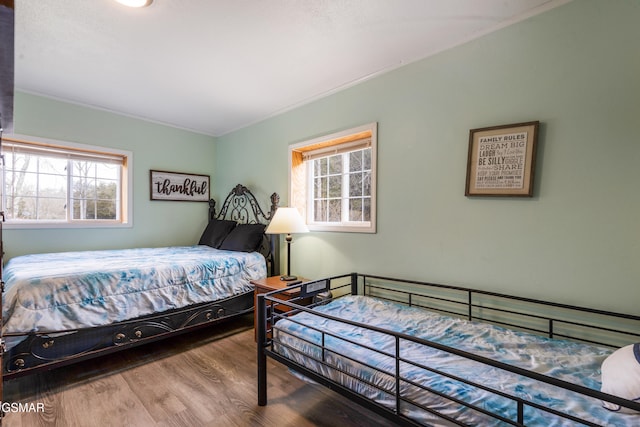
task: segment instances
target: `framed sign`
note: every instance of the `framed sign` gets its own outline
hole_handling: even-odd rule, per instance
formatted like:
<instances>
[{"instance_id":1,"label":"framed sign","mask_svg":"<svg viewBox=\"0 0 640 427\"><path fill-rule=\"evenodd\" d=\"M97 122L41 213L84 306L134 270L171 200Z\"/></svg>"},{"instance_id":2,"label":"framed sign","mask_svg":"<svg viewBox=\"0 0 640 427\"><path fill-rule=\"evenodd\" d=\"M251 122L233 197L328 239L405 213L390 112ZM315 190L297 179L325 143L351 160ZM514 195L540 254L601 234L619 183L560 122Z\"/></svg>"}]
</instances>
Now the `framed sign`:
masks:
<instances>
[{"instance_id":1,"label":"framed sign","mask_svg":"<svg viewBox=\"0 0 640 427\"><path fill-rule=\"evenodd\" d=\"M150 190L151 200L190 201L208 201L210 198L210 175L204 175L170 172L164 171L150 170Z\"/></svg>"},{"instance_id":2,"label":"framed sign","mask_svg":"<svg viewBox=\"0 0 640 427\"><path fill-rule=\"evenodd\" d=\"M538 121L474 129L470 130L466 185L465 196L516 196L531 197L533 193L536 149L539 125Z\"/></svg>"}]
</instances>

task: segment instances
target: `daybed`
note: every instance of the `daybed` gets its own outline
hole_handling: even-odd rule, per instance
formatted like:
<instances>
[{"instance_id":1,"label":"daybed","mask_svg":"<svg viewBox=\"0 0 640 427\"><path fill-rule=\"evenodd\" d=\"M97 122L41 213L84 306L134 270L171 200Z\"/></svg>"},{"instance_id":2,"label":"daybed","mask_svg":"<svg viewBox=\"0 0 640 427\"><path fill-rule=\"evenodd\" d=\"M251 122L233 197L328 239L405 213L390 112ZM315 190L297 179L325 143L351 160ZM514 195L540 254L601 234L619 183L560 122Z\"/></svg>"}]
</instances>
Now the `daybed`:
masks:
<instances>
[{"instance_id":1,"label":"daybed","mask_svg":"<svg viewBox=\"0 0 640 427\"><path fill-rule=\"evenodd\" d=\"M640 426L640 403L637 396L628 396L623 389L634 384L621 384L622 393L617 393L615 381L625 382L622 366L616 361L618 373L609 374L607 393L601 392L601 366L605 360L611 360L615 348L625 346L623 350L640 347L625 345L640 342L640 317L450 286L364 275L353 274L294 285L300 292L300 299L280 300L277 291L258 296L258 404L267 405L267 356L282 363L301 376L326 386L401 425L538 426L601 425ZM627 375L634 382L640 370L640 357L630 357ZM314 303L303 305L310 297Z\"/></svg>"},{"instance_id":2,"label":"daybed","mask_svg":"<svg viewBox=\"0 0 640 427\"><path fill-rule=\"evenodd\" d=\"M4 268L3 338L7 345L3 357L3 375L5 379L72 363L178 334L250 312L254 305L252 280L275 274L278 265L276 240L264 235L264 228L275 212L280 197L275 192L271 197L271 206L266 212L260 207L254 195L245 186L237 185L226 198L218 213L214 200L210 201L208 223L198 244L192 246L75 252L26 255L11 259Z\"/></svg>"}]
</instances>

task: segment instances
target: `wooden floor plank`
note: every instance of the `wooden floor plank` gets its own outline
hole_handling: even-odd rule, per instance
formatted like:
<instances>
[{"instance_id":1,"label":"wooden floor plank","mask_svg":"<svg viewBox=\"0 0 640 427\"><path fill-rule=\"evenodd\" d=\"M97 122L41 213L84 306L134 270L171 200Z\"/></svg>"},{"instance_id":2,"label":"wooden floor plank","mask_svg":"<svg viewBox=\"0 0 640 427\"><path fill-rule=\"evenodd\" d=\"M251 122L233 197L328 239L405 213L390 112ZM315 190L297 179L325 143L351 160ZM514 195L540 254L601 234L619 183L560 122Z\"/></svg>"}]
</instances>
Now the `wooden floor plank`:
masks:
<instances>
[{"instance_id":1,"label":"wooden floor plank","mask_svg":"<svg viewBox=\"0 0 640 427\"><path fill-rule=\"evenodd\" d=\"M281 365L269 360L269 401L266 407L257 406L256 379L256 351L253 328L253 317L249 315L215 327L183 335L168 342L158 342L39 374L22 377L4 382L4 402L44 403L45 411L38 413L8 413L3 421L3 427L149 426L176 427L216 426L301 427L325 426L368 427L394 425L375 414L346 400L329 389L300 380Z\"/></svg>"},{"instance_id":2,"label":"wooden floor plank","mask_svg":"<svg viewBox=\"0 0 640 427\"><path fill-rule=\"evenodd\" d=\"M186 410L186 408L177 396L172 388L158 387L159 378L165 381L167 373L159 363L149 363L123 372L122 377L127 383L129 387L139 398L146 410L155 421L160 421L171 417Z\"/></svg>"}]
</instances>

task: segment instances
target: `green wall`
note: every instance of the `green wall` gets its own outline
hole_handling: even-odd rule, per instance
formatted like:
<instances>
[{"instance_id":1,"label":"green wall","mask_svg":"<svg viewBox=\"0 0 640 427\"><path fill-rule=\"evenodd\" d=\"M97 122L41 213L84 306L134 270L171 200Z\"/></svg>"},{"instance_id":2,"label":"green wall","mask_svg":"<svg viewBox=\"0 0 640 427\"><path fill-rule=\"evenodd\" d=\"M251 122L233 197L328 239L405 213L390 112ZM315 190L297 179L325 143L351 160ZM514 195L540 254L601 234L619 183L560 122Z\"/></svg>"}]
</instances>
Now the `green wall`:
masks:
<instances>
[{"instance_id":1,"label":"green wall","mask_svg":"<svg viewBox=\"0 0 640 427\"><path fill-rule=\"evenodd\" d=\"M133 227L101 229L5 229L3 236L6 258L29 253L76 250L195 244L206 224L208 203L150 201L149 169L205 174L210 175L214 169L215 147L212 137L50 99L17 92L14 105L14 133L39 137L128 150L133 152Z\"/></svg>"},{"instance_id":2,"label":"green wall","mask_svg":"<svg viewBox=\"0 0 640 427\"><path fill-rule=\"evenodd\" d=\"M579 0L563 6L247 128L216 139L215 191L241 182L253 188L263 200L274 190L282 196L282 206L288 203L287 145L373 121L378 121L378 234L317 233L294 236L292 272L312 278L354 271L455 284L638 314L640 295L640 139L638 131L640 111L640 2L633 0ZM464 197L469 129L533 120L541 120L534 198Z\"/></svg>"}]
</instances>

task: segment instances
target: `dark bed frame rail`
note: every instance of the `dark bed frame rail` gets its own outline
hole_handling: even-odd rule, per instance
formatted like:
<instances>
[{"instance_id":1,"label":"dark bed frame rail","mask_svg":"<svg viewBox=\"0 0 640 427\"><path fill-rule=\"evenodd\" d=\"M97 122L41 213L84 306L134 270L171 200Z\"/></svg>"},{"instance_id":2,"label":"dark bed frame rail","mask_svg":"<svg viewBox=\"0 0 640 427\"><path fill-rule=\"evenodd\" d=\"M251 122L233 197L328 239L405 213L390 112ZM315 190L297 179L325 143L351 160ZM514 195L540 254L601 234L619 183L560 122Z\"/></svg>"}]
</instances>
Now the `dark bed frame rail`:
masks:
<instances>
[{"instance_id":1,"label":"dark bed frame rail","mask_svg":"<svg viewBox=\"0 0 640 427\"><path fill-rule=\"evenodd\" d=\"M324 361L325 337L332 336L331 332L319 331L323 338L320 348L324 357L315 360L330 370L338 371L356 381L394 397L396 404L395 408L389 408L362 396L350 389L275 351L274 346L286 347L291 351L297 351L285 343L271 337L272 325L282 318L298 323L292 315L301 312L312 312L314 305L303 306L298 299L283 301L278 298L279 290L258 296L257 310L258 322L258 405L267 405L266 358L270 357L294 370L393 421L403 425L421 425L400 412L401 405L409 405L458 425L463 423L397 393L401 384L434 394L511 425L523 425L525 407L531 407L563 419L584 425L594 426L598 424L507 394L426 366L422 366L401 357L401 350L406 343L423 345L545 383L602 401L608 401L640 412L640 403L631 401L510 365L430 341L323 314L325 318L393 336L396 350L391 356L396 360L395 387L390 390L381 389L373 384ZM608 346L617 346L636 342L640 334L632 331L640 331L640 317L520 297L459 287L353 273L329 278L331 290L335 298L349 293L371 295L469 319L505 325L551 337L558 337ZM517 420L511 420L417 383L400 375L400 363L411 364L418 368L459 381L513 401L518 411ZM615 340L593 341L594 330L597 335L610 332L615 333ZM570 324L571 334L557 334L558 325ZM548 329L530 328L530 317L536 323L548 324ZM496 321L496 314L515 319L508 322ZM506 309L496 305L496 301L510 303ZM362 361L354 361L370 369L379 370ZM614 326L620 322L625 324L621 330ZM435 308L426 304L426 300L434 302ZM323 304L327 299L320 299L314 304ZM525 318L522 325L512 322ZM620 337L626 337L627 342L620 344ZM339 337L353 345L364 346ZM409 289L397 289L397 283ZM282 307L288 307L289 311L282 313ZM541 308L544 314L535 314ZM380 353L379 349L367 348Z\"/></svg>"},{"instance_id":2,"label":"dark bed frame rail","mask_svg":"<svg viewBox=\"0 0 640 427\"><path fill-rule=\"evenodd\" d=\"M222 300L203 303L192 306L103 326L90 327L71 330L42 332L29 334L25 340L16 345L5 357L3 379L7 380L76 363L115 352L175 336L213 325L241 315L251 313L254 308L252 303L253 291ZM25 336L24 335L8 333L4 338Z\"/></svg>"},{"instance_id":3,"label":"dark bed frame rail","mask_svg":"<svg viewBox=\"0 0 640 427\"><path fill-rule=\"evenodd\" d=\"M175 336L219 323L226 320L252 312L254 308L251 300L253 292L213 302L209 302L171 311L104 326L90 327L71 330L30 333L25 340L16 345L5 357L3 379L7 380L72 364L100 356ZM7 333L4 338L25 336L23 334Z\"/></svg>"},{"instance_id":4,"label":"dark bed frame rail","mask_svg":"<svg viewBox=\"0 0 640 427\"><path fill-rule=\"evenodd\" d=\"M610 347L617 347L640 340L640 316L631 315L516 296L455 286L369 275L358 275L360 279L361 294L367 295L424 308L446 314L484 322L544 335L550 338L561 338ZM393 284L416 285L421 287L412 292L392 287ZM452 293L459 298L451 298Z\"/></svg>"}]
</instances>

